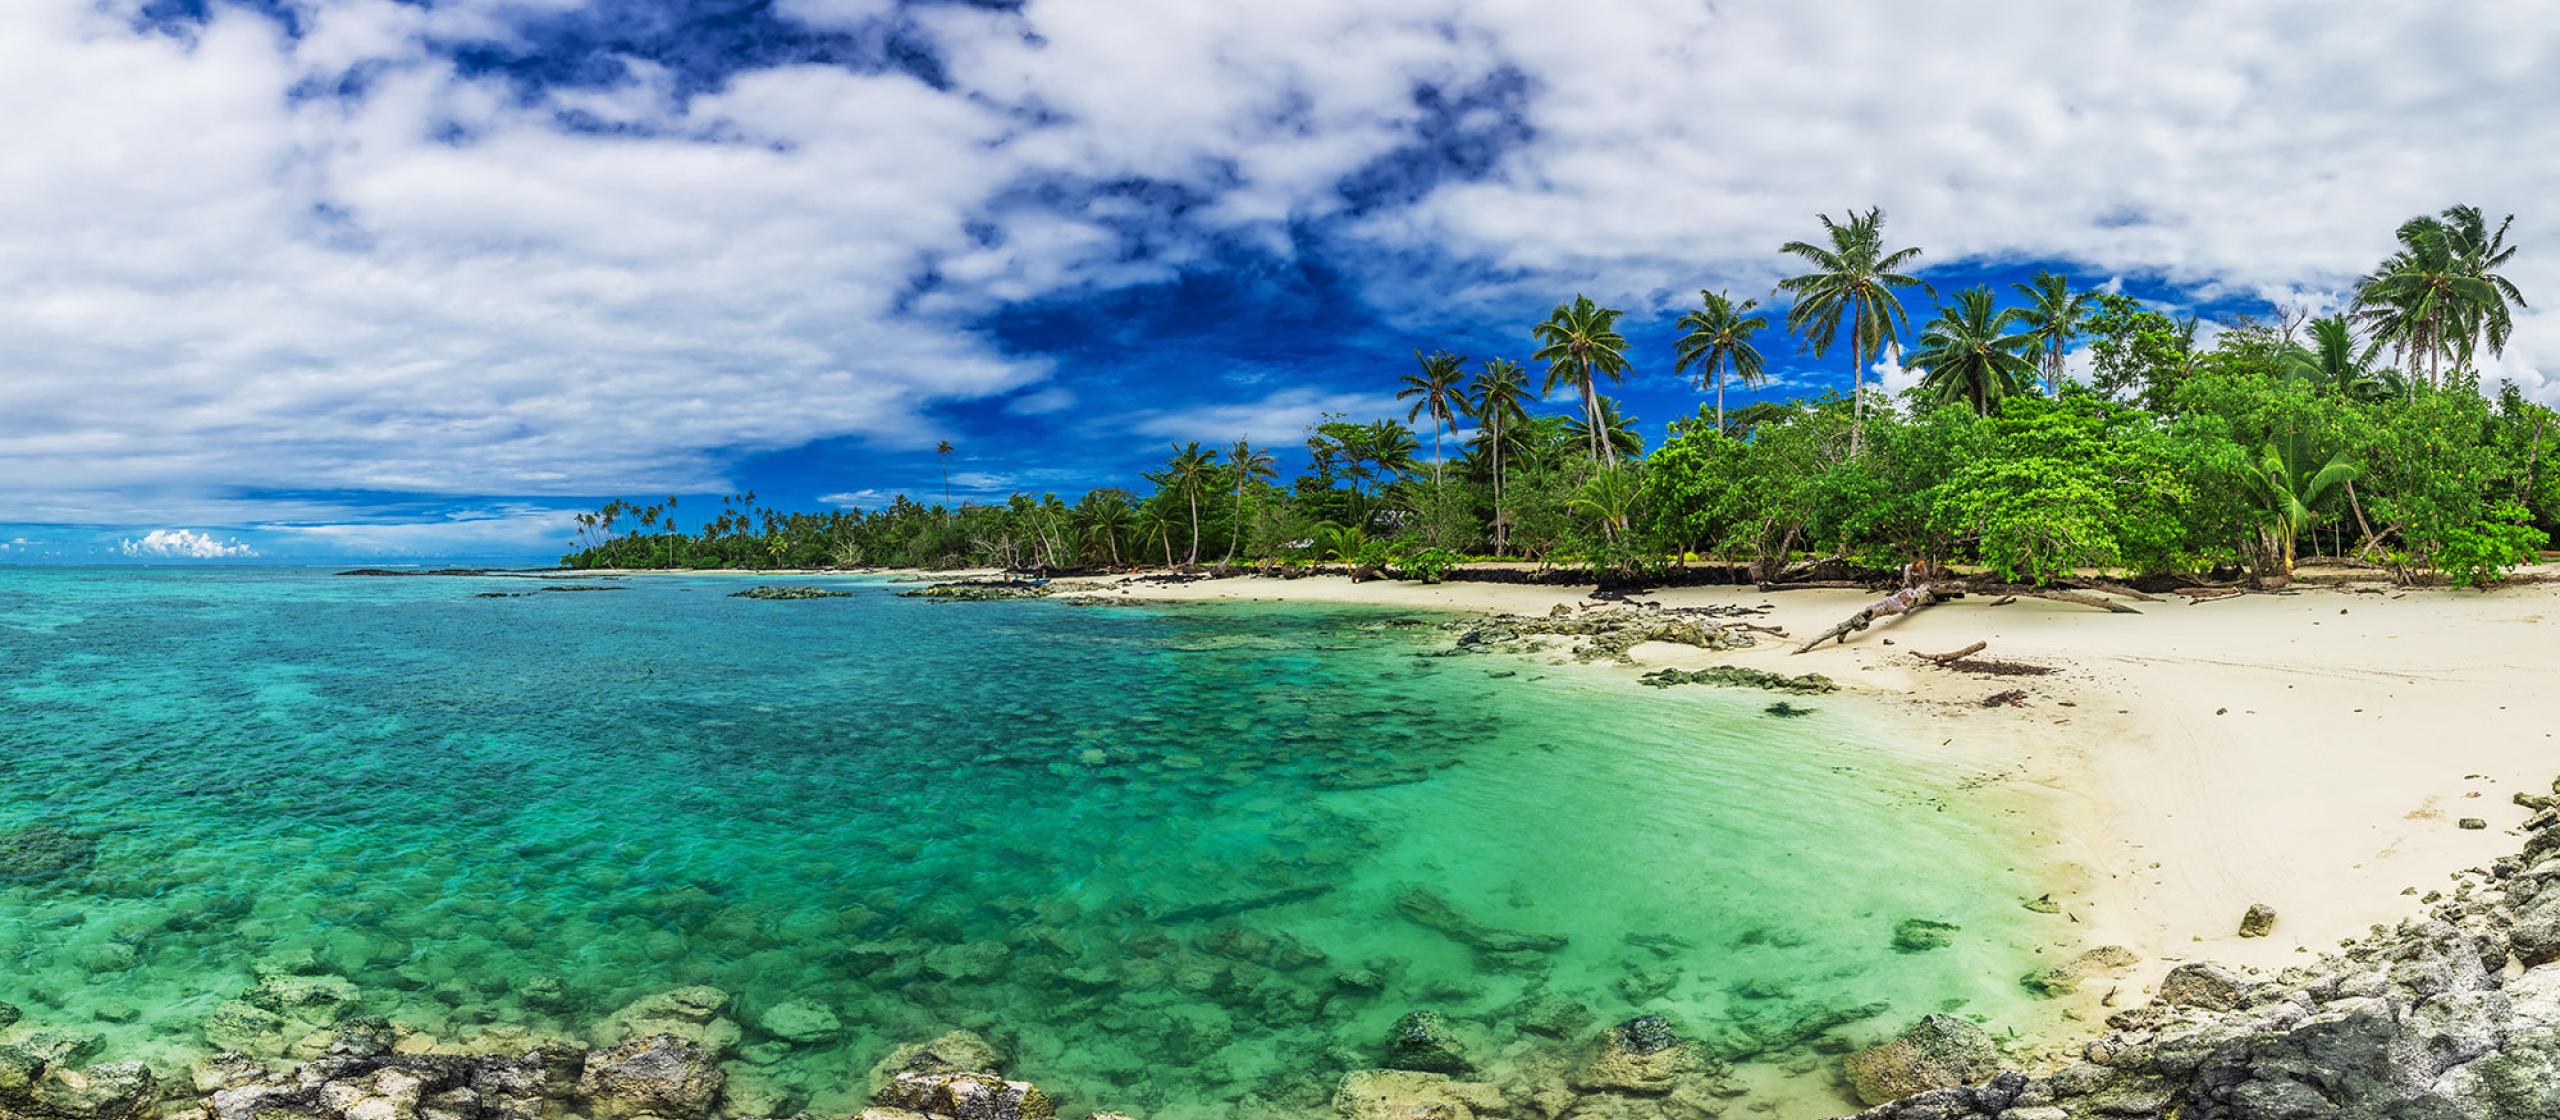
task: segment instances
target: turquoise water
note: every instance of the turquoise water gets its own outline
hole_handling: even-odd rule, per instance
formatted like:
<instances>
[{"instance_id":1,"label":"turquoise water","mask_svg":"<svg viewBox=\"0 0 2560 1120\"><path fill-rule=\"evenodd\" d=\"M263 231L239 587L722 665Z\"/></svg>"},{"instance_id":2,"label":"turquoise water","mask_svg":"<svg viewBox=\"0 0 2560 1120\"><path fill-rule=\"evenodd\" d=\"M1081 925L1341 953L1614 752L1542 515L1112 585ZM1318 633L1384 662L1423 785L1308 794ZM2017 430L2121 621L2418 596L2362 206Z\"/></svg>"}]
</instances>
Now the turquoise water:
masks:
<instances>
[{"instance_id":1,"label":"turquoise water","mask_svg":"<svg viewBox=\"0 0 2560 1120\"><path fill-rule=\"evenodd\" d=\"M879 580L826 580L855 596L793 603L730 599L736 578L635 577L612 591L476 598L543 584L495 578L344 578L318 572L0 569L0 996L36 1024L102 1033L108 1053L177 1068L208 1047L199 1024L271 971L326 972L353 981L357 1007L446 1039L590 1034L619 1007L680 985L713 984L735 996L734 1112L852 1111L869 1067L893 1046L964 1026L991 1036L1072 1115L1103 1107L1172 1119L1318 1109L1343 1070L1375 1064L1393 1019L1429 1007L1461 1021L1488 1067L1521 1064L1632 1014L1657 1011L1734 1056L1781 1116L1830 1112L1838 1050L1946 1006L2029 1029L2043 1013L2014 983L2063 932L2014 901L2041 893L2009 822L1949 791L1962 777L1901 760L1840 701L1793 721L1763 717L1761 694L1634 687L1626 673L1519 658L1424 658L1448 637L1416 616L1376 610L919 603ZM1437 899L1476 925L1564 938L1561 948L1482 953L1411 917ZM788 1000L818 1004L841 1024L784 1040L758 1022ZM1893 925L1915 916L1962 926L1944 950L1895 952ZM1879 1002L1884 1010L1821 1038L1790 1038L1782 1023Z\"/></svg>"}]
</instances>

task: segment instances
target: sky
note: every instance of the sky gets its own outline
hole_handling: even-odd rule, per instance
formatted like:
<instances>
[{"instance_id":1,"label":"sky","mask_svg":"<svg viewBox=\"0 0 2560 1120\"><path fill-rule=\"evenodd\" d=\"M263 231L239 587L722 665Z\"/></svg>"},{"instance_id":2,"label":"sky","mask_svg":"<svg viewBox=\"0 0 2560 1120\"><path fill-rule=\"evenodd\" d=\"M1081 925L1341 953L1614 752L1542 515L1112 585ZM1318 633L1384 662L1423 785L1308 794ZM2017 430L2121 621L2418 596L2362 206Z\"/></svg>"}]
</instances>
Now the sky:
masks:
<instances>
[{"instance_id":1,"label":"sky","mask_svg":"<svg viewBox=\"0 0 2560 1120\"><path fill-rule=\"evenodd\" d=\"M2560 404L2560 206L2560 20L2527 4L1702 3L1697 0L1306 0L1241 6L1187 0L8 0L0 15L0 561L206 563L555 557L574 512L609 498L754 492L779 507L872 506L901 491L974 500L1130 481L1174 440L1295 446L1321 415L1404 416L1391 395L1417 349L1527 358L1529 326L1578 292L1625 309L1635 371L1619 395L1650 438L1703 399L1671 372L1672 323L1704 287L1768 299L1784 241L1818 235L1816 216L1876 206L1940 293L2051 269L2220 322L2280 305L2327 311L2387 251L2400 220L2459 202L2516 215L2513 277L2535 303L2486 373ZM1770 334L1773 398L1846 387L1851 368Z\"/></svg>"}]
</instances>

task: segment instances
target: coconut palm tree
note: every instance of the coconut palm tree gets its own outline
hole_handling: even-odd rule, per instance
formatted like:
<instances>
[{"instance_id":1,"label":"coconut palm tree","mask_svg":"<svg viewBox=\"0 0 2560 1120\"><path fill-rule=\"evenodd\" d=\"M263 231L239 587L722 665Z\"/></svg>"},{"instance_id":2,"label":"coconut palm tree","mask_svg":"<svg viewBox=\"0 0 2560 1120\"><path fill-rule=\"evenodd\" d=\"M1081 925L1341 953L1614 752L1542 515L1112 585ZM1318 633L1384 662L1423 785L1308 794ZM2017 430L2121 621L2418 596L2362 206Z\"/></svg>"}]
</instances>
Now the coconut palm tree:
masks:
<instances>
[{"instance_id":1,"label":"coconut palm tree","mask_svg":"<svg viewBox=\"0 0 2560 1120\"><path fill-rule=\"evenodd\" d=\"M2518 250L2504 241L2514 216L2504 218L2494 232L2487 229L2482 212L2475 207L2460 204L2443 211L2440 217L2452 235L2465 275L2488 284L2494 294L2478 303L2458 336L2462 365L2469 366L2482 343L2492 355L2501 355L2512 330L2512 308L2527 306L2517 287L2503 275L2492 270L2505 266Z\"/></svg>"},{"instance_id":2,"label":"coconut palm tree","mask_svg":"<svg viewBox=\"0 0 2560 1120\"><path fill-rule=\"evenodd\" d=\"M1462 406L1462 372L1465 358L1445 351L1424 355L1417 350L1415 354L1419 368L1402 376L1396 400L1415 400L1406 420L1411 423L1427 411L1434 421L1434 483L1441 479L1442 433L1444 429L1454 430L1456 416Z\"/></svg>"},{"instance_id":3,"label":"coconut palm tree","mask_svg":"<svg viewBox=\"0 0 2560 1120\"><path fill-rule=\"evenodd\" d=\"M1744 298L1738 305L1725 293L1700 290L1701 307L1684 315L1675 325L1684 332L1676 344L1675 372L1685 372L1696 366L1702 393L1711 380L1715 390L1717 430L1723 431L1725 374L1729 371L1747 387L1756 387L1767 379L1763 357L1749 339L1767 324L1765 317L1751 314L1758 301Z\"/></svg>"},{"instance_id":4,"label":"coconut palm tree","mask_svg":"<svg viewBox=\"0 0 2560 1120\"><path fill-rule=\"evenodd\" d=\"M1926 283L1898 271L1920 256L1919 248L1885 249L1881 229L1885 215L1878 207L1861 214L1852 212L1845 224L1819 214L1828 244L1788 241L1779 251L1808 263L1814 271L1780 281L1777 290L1791 297L1787 327L1802 336L1817 358L1828 354L1846 319L1853 370L1853 420L1851 455L1857 454L1862 446L1864 403L1863 383L1866 368L1909 327L1907 317L1893 289L1916 285L1928 291Z\"/></svg>"},{"instance_id":5,"label":"coconut palm tree","mask_svg":"<svg viewBox=\"0 0 2560 1120\"><path fill-rule=\"evenodd\" d=\"M2248 464L2246 480L2260 503L2262 516L2258 542L2260 582L2274 589L2288 585L2293 571L2297 537L2317 520L2316 507L2329 490L2352 481L2360 468L2346 460L2343 449L2323 458L2296 432L2281 442L2269 441Z\"/></svg>"},{"instance_id":6,"label":"coconut palm tree","mask_svg":"<svg viewBox=\"0 0 2560 1120\"><path fill-rule=\"evenodd\" d=\"M2309 323L2311 346L2291 345L2282 356L2283 367L2288 376L2311 385L2316 391L2332 392L2349 399L2371 402L2406 396L2406 381L2394 370L2373 368L2371 348L2358 349L2349 321L2342 314L2314 320Z\"/></svg>"},{"instance_id":7,"label":"coconut palm tree","mask_svg":"<svg viewBox=\"0 0 2560 1120\"><path fill-rule=\"evenodd\" d=\"M1223 563L1231 563L1240 546L1247 491L1257 482L1267 482L1276 478L1276 461L1267 451L1252 447L1247 440L1238 439L1229 450L1229 469L1235 480L1235 509L1232 521L1230 547Z\"/></svg>"},{"instance_id":8,"label":"coconut palm tree","mask_svg":"<svg viewBox=\"0 0 2560 1120\"><path fill-rule=\"evenodd\" d=\"M2493 234L2486 230L2476 208L2454 207L2441 216L2422 216L2403 223L2396 233L2401 248L2358 283L2351 311L2377 345L2389 345L2399 354L2401 365L2415 374L2423 360L2429 385L2442 384L2442 359L2451 355L2459 368L2467 365L2483 342L2494 353L2501 353L2512 323L2508 303L2524 303L2512 282L2488 270L2502 266L2516 251L2504 243L2505 223Z\"/></svg>"},{"instance_id":9,"label":"coconut palm tree","mask_svg":"<svg viewBox=\"0 0 2560 1120\"><path fill-rule=\"evenodd\" d=\"M1173 453L1165 471L1151 477L1168 490L1181 495L1189 506L1190 539L1185 564L1197 564L1199 536L1199 503L1213 472L1217 452L1203 451L1197 441L1184 444L1172 444Z\"/></svg>"},{"instance_id":10,"label":"coconut palm tree","mask_svg":"<svg viewBox=\"0 0 2560 1120\"><path fill-rule=\"evenodd\" d=\"M1596 432L1590 424L1578 418L1567 419L1565 426L1572 438L1598 443L1607 448L1609 453L1608 464L1614 466L1620 457L1633 458L1642 454L1643 440L1635 430L1636 418L1620 416L1613 398L1597 397L1597 411L1601 422Z\"/></svg>"},{"instance_id":11,"label":"coconut palm tree","mask_svg":"<svg viewBox=\"0 0 2560 1120\"><path fill-rule=\"evenodd\" d=\"M1519 364L1506 358L1486 361L1470 383L1464 402L1465 411L1476 423L1491 456L1495 552L1500 556L1504 550L1508 527L1503 508L1503 445L1518 425L1527 419L1523 402L1528 393L1524 371Z\"/></svg>"},{"instance_id":12,"label":"coconut palm tree","mask_svg":"<svg viewBox=\"0 0 2560 1120\"><path fill-rule=\"evenodd\" d=\"M2036 370L2032 355L2039 342L2030 332L2007 333L2014 320L2011 313L1997 309L1994 295L1986 285L1958 292L1954 306L1942 306L1922 334L1907 361L1926 370L1920 386L1922 393L1942 404L1960 400L1968 401L1978 415L1987 415L1992 403L2006 396L2032 391Z\"/></svg>"},{"instance_id":13,"label":"coconut palm tree","mask_svg":"<svg viewBox=\"0 0 2560 1120\"><path fill-rule=\"evenodd\" d=\"M950 505L950 488L948 460L954 449L952 443L946 439L938 440L936 451L941 468L946 510Z\"/></svg>"},{"instance_id":14,"label":"coconut palm tree","mask_svg":"<svg viewBox=\"0 0 2560 1120\"><path fill-rule=\"evenodd\" d=\"M1578 294L1572 303L1556 307L1549 319L1533 327L1532 337L1545 344L1531 356L1550 365L1542 392L1552 392L1558 384L1569 382L1577 387L1592 436L1591 453L1594 460L1615 461L1614 452L1608 450L1599 439L1597 377L1605 376L1614 381L1621 378L1631 369L1624 353L1626 343L1616 326L1621 310L1601 307L1587 297Z\"/></svg>"},{"instance_id":15,"label":"coconut palm tree","mask_svg":"<svg viewBox=\"0 0 2560 1120\"><path fill-rule=\"evenodd\" d=\"M1074 519L1080 525L1089 549L1097 540L1104 545L1112 567L1117 568L1123 566L1119 546L1120 538L1136 526L1137 516L1124 491L1106 488L1087 492L1074 508Z\"/></svg>"},{"instance_id":16,"label":"coconut palm tree","mask_svg":"<svg viewBox=\"0 0 2560 1120\"><path fill-rule=\"evenodd\" d=\"M2034 342L2045 377L2047 395L2058 396L2063 373L2065 348L2089 313L2096 294L2090 291L2072 292L2065 276L2046 270L2035 275L2029 283L2012 285L2028 302L2010 313Z\"/></svg>"}]
</instances>

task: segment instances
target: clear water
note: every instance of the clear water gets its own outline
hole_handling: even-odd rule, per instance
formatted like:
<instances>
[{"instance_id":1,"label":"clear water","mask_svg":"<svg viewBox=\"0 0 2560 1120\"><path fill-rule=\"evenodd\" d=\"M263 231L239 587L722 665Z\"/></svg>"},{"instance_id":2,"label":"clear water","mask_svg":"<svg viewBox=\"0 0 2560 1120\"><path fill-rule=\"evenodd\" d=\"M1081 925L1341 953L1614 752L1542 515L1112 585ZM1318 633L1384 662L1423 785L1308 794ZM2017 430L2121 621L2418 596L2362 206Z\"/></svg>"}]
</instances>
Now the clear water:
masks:
<instances>
[{"instance_id":1,"label":"clear water","mask_svg":"<svg viewBox=\"0 0 2560 1120\"><path fill-rule=\"evenodd\" d=\"M1834 1112L1836 1051L1946 1006L2031 1029L2043 1014L2014 983L2063 933L2014 901L2040 893L2008 821L1948 792L1959 779L1881 743L1845 701L1794 721L1764 717L1765 695L1634 686L1625 673L1523 659L1416 657L1446 636L1382 610L923 603L877 581L835 580L855 597L799 603L730 599L731 577L637 577L608 592L474 598L538 585L503 579L363 579L292 570L0 570L0 835L43 824L98 838L94 861L55 879L0 880L0 995L38 1024L104 1033L110 1054L177 1067L206 1048L196 1025L268 963L301 957L358 984L364 1008L448 1039L505 1027L581 1036L629 1000L692 983L733 992L747 1034L732 1073L740 1110L850 1112L887 1049L962 1026L989 1034L1073 1115L1107 1106L1165 1120L1319 1108L1342 1071L1375 1063L1391 1021L1413 1008L1438 1008L1479 1032L1489 1064L1570 1045L1518 1029L1530 1000L1561 996L1589 1006L1589 1030L1647 1011L1730 1048L1819 1009L1884 1002L1884 1014L1755 1056L1743 1072L1787 1116ZM1486 925L1568 937L1562 949L1492 960L1405 916L1396 903L1419 886ZM840 1036L794 1046L753 1026L784 1000L815 1000L841 1016ZM1896 953L1892 927L1910 916L1962 925L1945 950Z\"/></svg>"}]
</instances>

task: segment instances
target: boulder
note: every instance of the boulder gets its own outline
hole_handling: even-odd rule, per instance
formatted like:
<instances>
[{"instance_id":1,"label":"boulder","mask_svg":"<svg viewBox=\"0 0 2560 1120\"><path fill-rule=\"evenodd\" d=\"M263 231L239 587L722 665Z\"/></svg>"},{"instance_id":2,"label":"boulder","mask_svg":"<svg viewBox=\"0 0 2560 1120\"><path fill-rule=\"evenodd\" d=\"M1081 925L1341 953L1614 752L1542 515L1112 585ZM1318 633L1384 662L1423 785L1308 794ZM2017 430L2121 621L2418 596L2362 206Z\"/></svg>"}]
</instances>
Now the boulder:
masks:
<instances>
[{"instance_id":1,"label":"boulder","mask_svg":"<svg viewBox=\"0 0 2560 1120\"><path fill-rule=\"evenodd\" d=\"M1006 1080L993 1074L967 1072L935 1073L908 1071L896 1073L875 1097L875 1104L961 1120L1055 1120L1055 1107L1046 1095L1028 1082Z\"/></svg>"},{"instance_id":2,"label":"boulder","mask_svg":"<svg viewBox=\"0 0 2560 1120\"><path fill-rule=\"evenodd\" d=\"M1393 1026L1388 1037L1386 1065L1389 1069L1447 1074L1467 1073L1474 1068L1454 1030L1443 1015L1436 1011L1417 1010L1400 1017Z\"/></svg>"},{"instance_id":3,"label":"boulder","mask_svg":"<svg viewBox=\"0 0 2560 1120\"><path fill-rule=\"evenodd\" d=\"M768 1035L796 1045L808 1045L832 1039L843 1031L843 1023L831 1009L813 1000L796 999L776 1004L757 1019L757 1026Z\"/></svg>"},{"instance_id":4,"label":"boulder","mask_svg":"<svg viewBox=\"0 0 2560 1120\"><path fill-rule=\"evenodd\" d=\"M1670 1092L1690 1077L1715 1072L1713 1065L1694 1043L1678 1037L1664 1017L1649 1015L1629 1020L1609 1029L1593 1042L1584 1061L1567 1074L1568 1085L1582 1091L1658 1095Z\"/></svg>"},{"instance_id":5,"label":"boulder","mask_svg":"<svg viewBox=\"0 0 2560 1120\"><path fill-rule=\"evenodd\" d=\"M599 1025L594 1040L609 1045L664 1034L687 1042L716 1057L730 1054L744 1038L742 1029L724 1014L732 997L721 989L706 985L696 985L642 997L614 1012Z\"/></svg>"},{"instance_id":6,"label":"boulder","mask_svg":"<svg viewBox=\"0 0 2560 1120\"><path fill-rule=\"evenodd\" d=\"M981 1037L969 1031L952 1031L927 1042L901 1045L870 1070L867 1090L875 1097L886 1089L899 1073L1002 1073L1005 1064L1002 1055Z\"/></svg>"},{"instance_id":7,"label":"boulder","mask_svg":"<svg viewBox=\"0 0 2560 1120\"><path fill-rule=\"evenodd\" d=\"M2085 980L2131 967L2140 960L2130 949L2109 945L2092 948L2059 965L2029 973L2020 981L2030 992L2049 999L2074 993Z\"/></svg>"},{"instance_id":8,"label":"boulder","mask_svg":"<svg viewBox=\"0 0 2560 1120\"><path fill-rule=\"evenodd\" d=\"M1951 934L1961 930L1960 925L1919 918L1908 918L1896 924L1891 946L1898 952L1911 953L1941 949L1952 943Z\"/></svg>"},{"instance_id":9,"label":"boulder","mask_svg":"<svg viewBox=\"0 0 2560 1120\"><path fill-rule=\"evenodd\" d=\"M1998 1072L2002 1054L1988 1033L1970 1021L1943 1014L1929 1014L1887 1042L1850 1054L1844 1061L1844 1074L1863 1104L1877 1105L1926 1091L1970 1084Z\"/></svg>"},{"instance_id":10,"label":"boulder","mask_svg":"<svg viewBox=\"0 0 2560 1120\"><path fill-rule=\"evenodd\" d=\"M2244 914L2238 929L2238 936L2245 938L2260 938L2268 936L2272 932L2276 919L2276 910L2264 903L2255 903L2250 906Z\"/></svg>"},{"instance_id":11,"label":"boulder","mask_svg":"<svg viewBox=\"0 0 2560 1120\"><path fill-rule=\"evenodd\" d=\"M154 1114L159 1089L152 1073L142 1063L128 1061L75 1069L59 1068L48 1070L27 1092L24 1110L27 1115L65 1120L144 1120Z\"/></svg>"},{"instance_id":12,"label":"boulder","mask_svg":"<svg viewBox=\"0 0 2560 1120\"><path fill-rule=\"evenodd\" d=\"M1502 1093L1490 1084L1460 1081L1442 1074L1403 1070L1366 1070L1345 1075L1331 1100L1335 1120L1473 1120L1479 1114L1500 1114L1507 1109Z\"/></svg>"},{"instance_id":13,"label":"boulder","mask_svg":"<svg viewBox=\"0 0 2560 1120\"><path fill-rule=\"evenodd\" d=\"M725 1079L711 1055L692 1042L662 1033L588 1055L578 1087L596 1120L618 1120L625 1117L649 1116L672 1120L701 1120L709 1115Z\"/></svg>"},{"instance_id":14,"label":"boulder","mask_svg":"<svg viewBox=\"0 0 2560 1120\"><path fill-rule=\"evenodd\" d=\"M2155 1001L2169 1006L2197 1008L2214 1011L2230 1010L2238 1006L2247 988L2247 982L2231 971L2213 963L2197 962L2175 967L2160 983Z\"/></svg>"}]
</instances>

